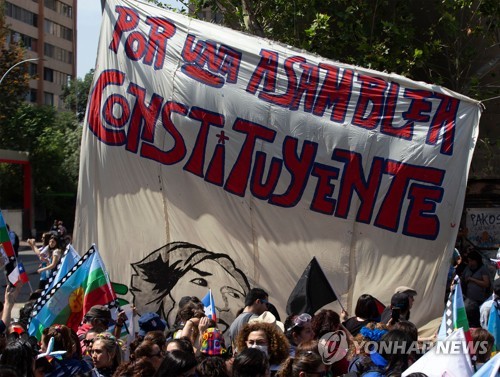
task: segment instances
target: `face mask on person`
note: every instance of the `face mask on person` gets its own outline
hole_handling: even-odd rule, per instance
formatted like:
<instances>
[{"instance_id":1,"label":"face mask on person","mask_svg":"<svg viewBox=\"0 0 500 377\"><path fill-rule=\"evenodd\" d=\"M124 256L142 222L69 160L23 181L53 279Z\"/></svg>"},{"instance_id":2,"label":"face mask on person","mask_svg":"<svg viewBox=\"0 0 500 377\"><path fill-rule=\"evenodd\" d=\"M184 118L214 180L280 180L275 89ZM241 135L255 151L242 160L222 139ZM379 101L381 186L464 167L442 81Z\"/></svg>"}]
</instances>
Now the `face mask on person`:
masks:
<instances>
[{"instance_id":1,"label":"face mask on person","mask_svg":"<svg viewBox=\"0 0 500 377\"><path fill-rule=\"evenodd\" d=\"M262 345L254 344L249 348L253 348L258 349L264 353L265 353L267 357L268 355L268 346L266 345Z\"/></svg>"}]
</instances>

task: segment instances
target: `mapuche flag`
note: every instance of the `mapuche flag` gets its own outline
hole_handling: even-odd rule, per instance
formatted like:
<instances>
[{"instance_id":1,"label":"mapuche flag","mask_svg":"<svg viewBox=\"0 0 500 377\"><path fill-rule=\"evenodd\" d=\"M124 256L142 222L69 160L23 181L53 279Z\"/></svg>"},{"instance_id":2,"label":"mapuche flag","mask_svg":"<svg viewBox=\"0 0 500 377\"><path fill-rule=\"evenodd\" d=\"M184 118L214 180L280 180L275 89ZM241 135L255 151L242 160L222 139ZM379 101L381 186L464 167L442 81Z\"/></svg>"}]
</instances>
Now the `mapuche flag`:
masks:
<instances>
[{"instance_id":1,"label":"mapuche flag","mask_svg":"<svg viewBox=\"0 0 500 377\"><path fill-rule=\"evenodd\" d=\"M5 271L7 276L10 283L14 285L18 282L20 275L15 254L3 216L0 209L0 253L3 253L8 260L5 265Z\"/></svg>"},{"instance_id":2,"label":"mapuche flag","mask_svg":"<svg viewBox=\"0 0 500 377\"><path fill-rule=\"evenodd\" d=\"M103 262L95 245L92 245L90 249L84 254L76 264L58 283L39 298L33 310L32 317L28 331L30 335L41 339L42 330L54 324L66 325L76 331L84 315L93 305L106 305L113 304L116 300L116 295L113 289Z\"/></svg>"}]
</instances>

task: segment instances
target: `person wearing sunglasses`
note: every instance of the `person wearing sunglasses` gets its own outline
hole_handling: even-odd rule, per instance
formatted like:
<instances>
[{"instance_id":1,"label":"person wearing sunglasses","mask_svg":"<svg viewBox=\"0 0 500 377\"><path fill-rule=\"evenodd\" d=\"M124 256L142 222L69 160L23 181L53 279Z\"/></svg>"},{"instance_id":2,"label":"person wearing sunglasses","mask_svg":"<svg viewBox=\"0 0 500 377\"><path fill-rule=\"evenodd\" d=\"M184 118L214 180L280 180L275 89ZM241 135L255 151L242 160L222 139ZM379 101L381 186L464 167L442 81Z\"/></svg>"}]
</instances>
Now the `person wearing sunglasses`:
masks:
<instances>
[{"instance_id":1,"label":"person wearing sunglasses","mask_svg":"<svg viewBox=\"0 0 500 377\"><path fill-rule=\"evenodd\" d=\"M299 315L292 314L286 319L284 324L285 328L285 334L290 343L290 356L293 357L295 353L295 349L300 343L309 341L313 339L314 335L311 324L312 316L307 313L303 313Z\"/></svg>"},{"instance_id":2,"label":"person wearing sunglasses","mask_svg":"<svg viewBox=\"0 0 500 377\"><path fill-rule=\"evenodd\" d=\"M311 376L318 377L326 377L328 372L328 367L323 362L321 357L318 352L310 351L298 351L294 357L290 357L282 364L280 369L277 374L277 377L307 377Z\"/></svg>"}]
</instances>

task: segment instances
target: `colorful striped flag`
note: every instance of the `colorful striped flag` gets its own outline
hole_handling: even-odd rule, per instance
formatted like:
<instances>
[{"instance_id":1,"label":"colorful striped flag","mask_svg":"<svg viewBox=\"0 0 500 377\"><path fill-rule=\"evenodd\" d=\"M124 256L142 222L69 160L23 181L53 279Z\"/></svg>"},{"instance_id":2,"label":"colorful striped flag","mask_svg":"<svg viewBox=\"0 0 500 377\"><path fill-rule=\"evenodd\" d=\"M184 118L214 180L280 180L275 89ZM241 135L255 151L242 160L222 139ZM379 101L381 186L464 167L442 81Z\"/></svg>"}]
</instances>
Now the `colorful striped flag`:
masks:
<instances>
[{"instance_id":1,"label":"colorful striped flag","mask_svg":"<svg viewBox=\"0 0 500 377\"><path fill-rule=\"evenodd\" d=\"M217 318L215 305L212 293L210 288L208 293L205 295L201 301L203 303L204 307L205 314L207 317L215 322L217 322Z\"/></svg>"},{"instance_id":2,"label":"colorful striped flag","mask_svg":"<svg viewBox=\"0 0 500 377\"><path fill-rule=\"evenodd\" d=\"M7 276L10 283L14 285L19 281L19 277L20 273L18 268L14 250L9 235L1 210L0 211L0 248L6 256L8 258L8 262L5 266L5 271Z\"/></svg>"},{"instance_id":3,"label":"colorful striped flag","mask_svg":"<svg viewBox=\"0 0 500 377\"><path fill-rule=\"evenodd\" d=\"M81 322L84 315L93 305L107 305L116 301L116 295L112 287L107 273L96 246L92 245L90 249L84 254L73 268L51 289L39 298L33 310L32 317L28 330L29 334L40 339L43 329L55 324L64 324L76 331Z\"/></svg>"},{"instance_id":4,"label":"colorful striped flag","mask_svg":"<svg viewBox=\"0 0 500 377\"><path fill-rule=\"evenodd\" d=\"M462 291L459 277L455 276L452 288L446 305L438 335L438 340L442 340L453 333L457 329L462 328L464 332L467 342L471 342L472 339L470 334L469 325L465 309Z\"/></svg>"}]
</instances>

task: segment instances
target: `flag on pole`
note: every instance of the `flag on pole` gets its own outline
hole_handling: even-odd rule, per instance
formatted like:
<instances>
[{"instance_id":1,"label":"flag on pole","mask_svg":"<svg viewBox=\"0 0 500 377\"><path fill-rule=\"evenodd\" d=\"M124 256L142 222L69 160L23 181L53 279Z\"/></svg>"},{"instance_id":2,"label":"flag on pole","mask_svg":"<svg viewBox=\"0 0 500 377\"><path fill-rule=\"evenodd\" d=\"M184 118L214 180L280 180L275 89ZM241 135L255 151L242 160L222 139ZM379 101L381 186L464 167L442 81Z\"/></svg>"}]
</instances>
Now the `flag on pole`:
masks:
<instances>
[{"instance_id":1,"label":"flag on pole","mask_svg":"<svg viewBox=\"0 0 500 377\"><path fill-rule=\"evenodd\" d=\"M473 376L474 377L497 377L499 372L500 372L500 353L498 353L493 357L486 363L482 366L480 368Z\"/></svg>"},{"instance_id":2,"label":"flag on pole","mask_svg":"<svg viewBox=\"0 0 500 377\"><path fill-rule=\"evenodd\" d=\"M205 295L201 301L203 303L204 307L205 315L209 318L213 320L215 322L217 322L216 310L214 301L212 293L210 288L208 293Z\"/></svg>"},{"instance_id":3,"label":"flag on pole","mask_svg":"<svg viewBox=\"0 0 500 377\"><path fill-rule=\"evenodd\" d=\"M438 340L442 340L453 333L457 329L462 328L464 332L467 342L471 342L472 338L470 333L468 320L466 314L459 276L455 276L451 291L446 305L438 335Z\"/></svg>"},{"instance_id":4,"label":"flag on pole","mask_svg":"<svg viewBox=\"0 0 500 377\"><path fill-rule=\"evenodd\" d=\"M470 356L466 349L468 348L463 330L459 328L443 339L438 341L436 345L424 354L407 369L402 374L403 377L419 372L431 377L453 376L454 377L471 377L474 373Z\"/></svg>"},{"instance_id":5,"label":"flag on pole","mask_svg":"<svg viewBox=\"0 0 500 377\"><path fill-rule=\"evenodd\" d=\"M7 276L10 283L14 285L19 281L19 277L20 273L18 268L14 250L13 246L11 242L7 228L1 210L0 211L0 253L6 256L7 260L5 266L5 271Z\"/></svg>"},{"instance_id":6,"label":"flag on pole","mask_svg":"<svg viewBox=\"0 0 500 377\"><path fill-rule=\"evenodd\" d=\"M29 278L25 270L23 263L20 261L18 261L18 265L19 273L20 273L19 278L23 283L27 283L29 282Z\"/></svg>"},{"instance_id":7,"label":"flag on pole","mask_svg":"<svg viewBox=\"0 0 500 377\"><path fill-rule=\"evenodd\" d=\"M317 260L315 256L313 258L302 274L295 287L289 297L286 310L288 315L295 314L308 313L312 315L320 308L329 303L337 300L337 296Z\"/></svg>"},{"instance_id":8,"label":"flag on pole","mask_svg":"<svg viewBox=\"0 0 500 377\"><path fill-rule=\"evenodd\" d=\"M70 243L67 247L65 252L57 268L49 279L49 282L46 287L44 293L49 291L55 285L74 267L80 258L79 254L78 254Z\"/></svg>"},{"instance_id":9,"label":"flag on pole","mask_svg":"<svg viewBox=\"0 0 500 377\"><path fill-rule=\"evenodd\" d=\"M73 268L51 289L43 294L38 300L33 310L31 321L29 327L29 334L40 339L43 329L55 324L63 324L71 328L76 332L84 314L94 305L108 305L115 302L116 295L112 287L107 273L96 246L92 245L90 249L84 254Z\"/></svg>"},{"instance_id":10,"label":"flag on pole","mask_svg":"<svg viewBox=\"0 0 500 377\"><path fill-rule=\"evenodd\" d=\"M494 351L500 351L500 314L499 307L500 303L496 300L494 300L491 307L489 316L488 321L488 332L493 335L494 339L495 339L494 344Z\"/></svg>"}]
</instances>

